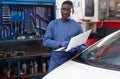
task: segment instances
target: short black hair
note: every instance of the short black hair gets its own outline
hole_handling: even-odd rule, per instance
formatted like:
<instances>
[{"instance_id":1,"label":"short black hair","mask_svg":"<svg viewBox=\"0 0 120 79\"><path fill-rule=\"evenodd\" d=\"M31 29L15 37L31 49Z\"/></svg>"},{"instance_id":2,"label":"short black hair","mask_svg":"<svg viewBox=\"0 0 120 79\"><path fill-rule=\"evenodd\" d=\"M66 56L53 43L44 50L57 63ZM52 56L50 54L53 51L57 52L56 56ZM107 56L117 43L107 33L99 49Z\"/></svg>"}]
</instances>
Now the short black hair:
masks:
<instances>
[{"instance_id":1,"label":"short black hair","mask_svg":"<svg viewBox=\"0 0 120 79\"><path fill-rule=\"evenodd\" d=\"M64 4L67 4L72 6L72 15L74 12L73 2L68 0L66 2L65 0L62 4L62 8Z\"/></svg>"},{"instance_id":2,"label":"short black hair","mask_svg":"<svg viewBox=\"0 0 120 79\"><path fill-rule=\"evenodd\" d=\"M62 6L65 4L71 5L73 9L73 5L72 1L67 1L69 0L65 1L62 3Z\"/></svg>"}]
</instances>

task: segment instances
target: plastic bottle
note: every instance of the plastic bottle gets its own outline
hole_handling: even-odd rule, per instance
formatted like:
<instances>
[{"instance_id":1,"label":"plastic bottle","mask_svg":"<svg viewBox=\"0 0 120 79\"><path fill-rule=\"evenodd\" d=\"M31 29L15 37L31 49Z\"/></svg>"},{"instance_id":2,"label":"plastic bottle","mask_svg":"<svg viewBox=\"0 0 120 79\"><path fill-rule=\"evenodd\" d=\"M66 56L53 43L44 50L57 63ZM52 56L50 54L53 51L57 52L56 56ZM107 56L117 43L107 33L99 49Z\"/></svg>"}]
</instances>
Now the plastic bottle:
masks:
<instances>
[{"instance_id":1,"label":"plastic bottle","mask_svg":"<svg viewBox=\"0 0 120 79\"><path fill-rule=\"evenodd\" d=\"M10 77L10 70L11 69L7 68L7 72L6 73L7 77Z\"/></svg>"},{"instance_id":2,"label":"plastic bottle","mask_svg":"<svg viewBox=\"0 0 120 79\"><path fill-rule=\"evenodd\" d=\"M36 61L34 63L34 67L35 73L38 73L38 65Z\"/></svg>"},{"instance_id":3,"label":"plastic bottle","mask_svg":"<svg viewBox=\"0 0 120 79\"><path fill-rule=\"evenodd\" d=\"M26 63L23 63L22 66L22 70L23 74L26 74L27 70L27 66Z\"/></svg>"},{"instance_id":4,"label":"plastic bottle","mask_svg":"<svg viewBox=\"0 0 120 79\"><path fill-rule=\"evenodd\" d=\"M30 72L28 73L33 74L34 74L34 66L32 60L30 63Z\"/></svg>"},{"instance_id":5,"label":"plastic bottle","mask_svg":"<svg viewBox=\"0 0 120 79\"><path fill-rule=\"evenodd\" d=\"M44 62L42 62L42 68L43 72L46 72L46 63Z\"/></svg>"}]
</instances>

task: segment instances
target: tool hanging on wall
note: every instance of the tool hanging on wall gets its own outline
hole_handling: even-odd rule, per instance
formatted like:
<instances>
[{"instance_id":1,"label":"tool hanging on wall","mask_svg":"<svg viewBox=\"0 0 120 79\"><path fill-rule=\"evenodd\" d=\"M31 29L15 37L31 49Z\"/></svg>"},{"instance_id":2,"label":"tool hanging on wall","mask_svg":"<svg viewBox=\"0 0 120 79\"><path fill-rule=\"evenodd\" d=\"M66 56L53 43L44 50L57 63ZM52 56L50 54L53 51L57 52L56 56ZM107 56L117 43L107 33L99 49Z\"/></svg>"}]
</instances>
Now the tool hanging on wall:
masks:
<instances>
[{"instance_id":1,"label":"tool hanging on wall","mask_svg":"<svg viewBox=\"0 0 120 79\"><path fill-rule=\"evenodd\" d=\"M2 40L4 36L3 35L3 29L4 27L1 23L0 25L0 40Z\"/></svg>"},{"instance_id":2,"label":"tool hanging on wall","mask_svg":"<svg viewBox=\"0 0 120 79\"><path fill-rule=\"evenodd\" d=\"M47 7L46 9L46 7L38 6L36 8L36 13L35 11L36 15L36 18L40 19L35 21L38 21L36 22L37 26L36 26L39 30L41 35L44 35L49 22L50 22L51 18L51 7Z\"/></svg>"},{"instance_id":3,"label":"tool hanging on wall","mask_svg":"<svg viewBox=\"0 0 120 79\"><path fill-rule=\"evenodd\" d=\"M12 9L11 14L12 15L11 20L11 26L12 30L11 28L11 34L14 39L17 39L18 36L22 36L23 34L23 21L22 14L21 10L23 9L20 9L20 5L15 6L17 5L12 5Z\"/></svg>"},{"instance_id":4,"label":"tool hanging on wall","mask_svg":"<svg viewBox=\"0 0 120 79\"><path fill-rule=\"evenodd\" d=\"M16 40L17 36L19 36L23 35L23 21L22 17L18 15L14 15L11 19L11 25L12 31L11 29L11 34Z\"/></svg>"},{"instance_id":5,"label":"tool hanging on wall","mask_svg":"<svg viewBox=\"0 0 120 79\"><path fill-rule=\"evenodd\" d=\"M9 26L5 26L4 29L4 36L5 38L9 38L10 36L10 27Z\"/></svg>"},{"instance_id":6,"label":"tool hanging on wall","mask_svg":"<svg viewBox=\"0 0 120 79\"><path fill-rule=\"evenodd\" d=\"M34 20L35 18L31 12L32 11L27 11L25 15L25 28L24 32L27 34L32 34L36 33L35 25L34 24ZM32 16L31 17L31 15L32 15Z\"/></svg>"},{"instance_id":7,"label":"tool hanging on wall","mask_svg":"<svg viewBox=\"0 0 120 79\"><path fill-rule=\"evenodd\" d=\"M8 5L2 5L2 24L10 24L10 17L11 19L10 13L10 9Z\"/></svg>"}]
</instances>

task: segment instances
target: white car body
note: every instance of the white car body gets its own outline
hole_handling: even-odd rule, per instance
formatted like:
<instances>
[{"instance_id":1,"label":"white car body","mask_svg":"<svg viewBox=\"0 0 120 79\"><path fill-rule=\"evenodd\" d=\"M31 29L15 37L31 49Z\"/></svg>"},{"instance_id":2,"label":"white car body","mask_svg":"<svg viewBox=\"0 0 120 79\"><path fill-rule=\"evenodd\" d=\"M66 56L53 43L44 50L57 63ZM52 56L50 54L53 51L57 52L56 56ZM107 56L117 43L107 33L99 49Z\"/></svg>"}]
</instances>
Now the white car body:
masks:
<instances>
[{"instance_id":1,"label":"white car body","mask_svg":"<svg viewBox=\"0 0 120 79\"><path fill-rule=\"evenodd\" d=\"M87 65L80 63L79 63L71 60L67 62L57 68L44 77L43 79L82 79L80 78L85 79L120 79L120 73L119 71L115 71L106 69L99 68Z\"/></svg>"},{"instance_id":2,"label":"white car body","mask_svg":"<svg viewBox=\"0 0 120 79\"><path fill-rule=\"evenodd\" d=\"M91 63L89 64L89 62L88 63L88 64L83 63L82 62L78 62L73 60L75 57L72 59L66 62L52 71L42 78L43 79L120 79L120 71L119 64L120 66L118 59L120 58L116 59L113 57L114 54L115 54L116 57L116 53L117 52L113 53L115 51L112 51L112 56L111 55L111 52L109 53L108 52L107 50L107 53L107 54L109 54L110 54L111 58L110 57L110 62L109 60L108 62L109 58L107 55L106 56L106 52L102 52L105 53L105 54L102 54L102 55L99 62L102 63L100 62L107 64L105 63L109 63L113 62L111 63L113 64L117 62L117 64L114 64L118 66L116 67L117 66L113 66L109 68L109 65L106 66L105 64L105 68L103 65L96 63ZM118 35L120 35L120 31L116 31L118 32L115 32L106 37L100 42L96 43L98 44L94 44L99 47L97 48L101 49L101 47L100 47L103 43L103 46L109 45L109 42L111 45L111 40L110 42L106 40L111 39L113 39L112 41L112 42L117 40L114 39L114 38ZM95 46L93 45L91 46L82 52L83 53L87 51L92 47ZM92 56L91 58L89 57L87 58L90 58L91 61L92 60L94 60L94 58L90 53L90 56ZM112 57L114 58L115 60L112 61L111 59ZM109 48L109 49L110 50L112 47ZM78 54L76 57L79 56ZM117 56L119 54L118 52ZM115 68L119 67L118 68L118 69ZM119 50L120 50L120 49L116 49ZM99 51L101 50L97 50ZM88 61L89 61L89 60L86 60ZM99 55L100 57L100 54ZM107 59L108 57L108 60Z\"/></svg>"}]
</instances>

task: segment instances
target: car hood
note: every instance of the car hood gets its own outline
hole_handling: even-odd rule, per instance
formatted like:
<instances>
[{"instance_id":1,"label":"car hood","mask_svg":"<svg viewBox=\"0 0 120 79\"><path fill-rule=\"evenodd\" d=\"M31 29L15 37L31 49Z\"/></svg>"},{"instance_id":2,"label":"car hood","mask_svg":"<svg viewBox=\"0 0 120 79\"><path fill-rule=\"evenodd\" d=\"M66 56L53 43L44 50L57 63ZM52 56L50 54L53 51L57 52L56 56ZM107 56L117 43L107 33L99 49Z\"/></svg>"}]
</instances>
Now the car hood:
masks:
<instances>
[{"instance_id":1,"label":"car hood","mask_svg":"<svg viewBox=\"0 0 120 79\"><path fill-rule=\"evenodd\" d=\"M79 78L86 79L119 79L120 77L120 71L110 70L96 67L88 65L81 63L75 62L77 61L70 60L69 61L63 64L52 71L42 78L43 79L81 79Z\"/></svg>"}]
</instances>

